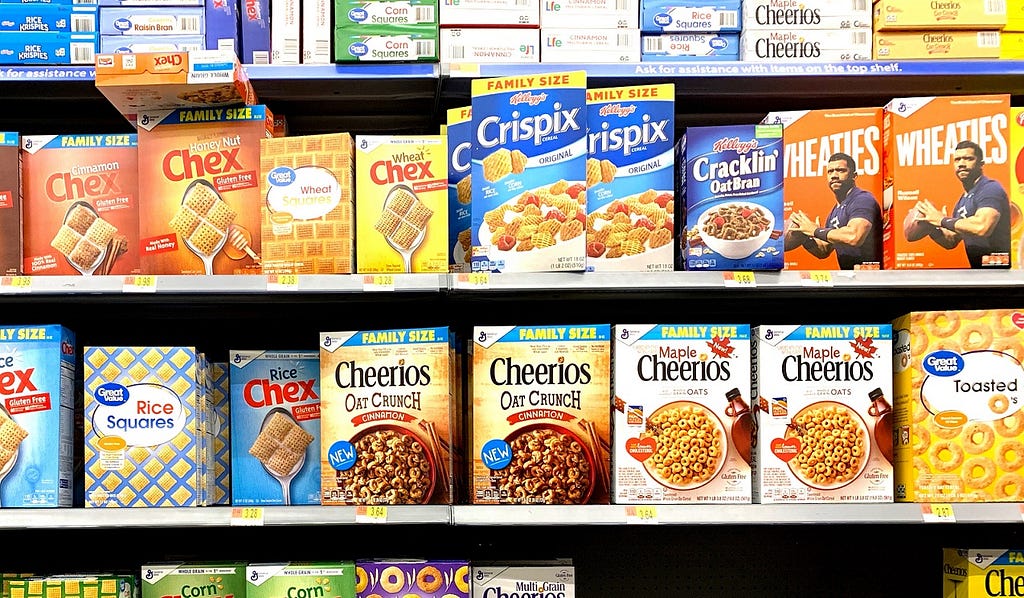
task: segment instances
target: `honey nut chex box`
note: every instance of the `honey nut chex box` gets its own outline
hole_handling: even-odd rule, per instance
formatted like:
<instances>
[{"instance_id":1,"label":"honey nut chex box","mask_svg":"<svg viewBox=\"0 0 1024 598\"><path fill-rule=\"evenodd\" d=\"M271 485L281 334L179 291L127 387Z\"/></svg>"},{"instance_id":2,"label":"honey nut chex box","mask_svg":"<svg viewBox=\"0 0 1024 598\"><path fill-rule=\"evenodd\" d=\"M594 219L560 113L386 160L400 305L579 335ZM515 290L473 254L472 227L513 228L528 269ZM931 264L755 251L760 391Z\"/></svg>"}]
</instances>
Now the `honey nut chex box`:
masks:
<instances>
[{"instance_id":1,"label":"honey nut chex box","mask_svg":"<svg viewBox=\"0 0 1024 598\"><path fill-rule=\"evenodd\" d=\"M943 598L988 598L994 596L1012 596L1020 593L1021 578L1024 573L1024 549L972 549L944 548L942 569L943 581Z\"/></svg>"}]
</instances>

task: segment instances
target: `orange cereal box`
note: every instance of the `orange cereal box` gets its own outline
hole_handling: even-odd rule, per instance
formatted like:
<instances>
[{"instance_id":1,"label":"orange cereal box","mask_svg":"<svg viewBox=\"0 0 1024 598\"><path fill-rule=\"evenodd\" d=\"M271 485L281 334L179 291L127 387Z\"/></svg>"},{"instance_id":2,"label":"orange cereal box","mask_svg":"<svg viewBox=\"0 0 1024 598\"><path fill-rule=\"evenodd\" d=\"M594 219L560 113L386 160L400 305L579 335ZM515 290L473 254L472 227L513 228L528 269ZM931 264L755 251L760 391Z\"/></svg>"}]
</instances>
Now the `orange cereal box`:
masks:
<instances>
[{"instance_id":1,"label":"orange cereal box","mask_svg":"<svg viewBox=\"0 0 1024 598\"><path fill-rule=\"evenodd\" d=\"M1010 174L1011 181L1009 191L1010 195L1011 253L1011 263L1016 270L1024 268L1020 260L1022 245L1024 241L1024 189L1024 108L1012 107L1009 120L1010 134L1010 156L1013 162Z\"/></svg>"},{"instance_id":2,"label":"orange cereal box","mask_svg":"<svg viewBox=\"0 0 1024 598\"><path fill-rule=\"evenodd\" d=\"M260 143L272 128L269 114L262 105L231 108L180 109L139 115L139 165L141 217L139 242L143 271L148 274L258 274L262 271L258 257L261 251Z\"/></svg>"},{"instance_id":3,"label":"orange cereal box","mask_svg":"<svg viewBox=\"0 0 1024 598\"><path fill-rule=\"evenodd\" d=\"M1009 154L1009 94L966 96L896 98L886 105L883 114L883 207L885 211L883 241L884 269L1005 268L1010 267L1010 210L1007 192L1010 181Z\"/></svg>"},{"instance_id":4,"label":"orange cereal box","mask_svg":"<svg viewBox=\"0 0 1024 598\"><path fill-rule=\"evenodd\" d=\"M882 260L882 207L881 146L882 108L878 107L828 110L805 110L768 113L762 124L782 124L785 148L785 170L783 192L785 226L784 230L785 268L796 270L880 269Z\"/></svg>"},{"instance_id":5,"label":"orange cereal box","mask_svg":"<svg viewBox=\"0 0 1024 598\"><path fill-rule=\"evenodd\" d=\"M138 246L138 226L141 203L140 199L137 136L133 134L68 135L23 136L21 142L24 233L23 270L25 275L76 275L131 274L140 272L140 256Z\"/></svg>"}]
</instances>

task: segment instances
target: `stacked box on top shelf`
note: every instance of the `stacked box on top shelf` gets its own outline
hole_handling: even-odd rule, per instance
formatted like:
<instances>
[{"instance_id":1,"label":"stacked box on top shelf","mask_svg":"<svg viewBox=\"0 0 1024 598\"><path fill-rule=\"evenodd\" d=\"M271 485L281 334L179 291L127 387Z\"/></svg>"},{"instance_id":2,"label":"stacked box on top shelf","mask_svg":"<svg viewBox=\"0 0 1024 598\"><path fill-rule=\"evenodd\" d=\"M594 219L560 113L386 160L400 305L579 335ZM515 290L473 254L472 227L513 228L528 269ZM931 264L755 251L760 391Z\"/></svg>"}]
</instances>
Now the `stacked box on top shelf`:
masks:
<instances>
[{"instance_id":1,"label":"stacked box on top shelf","mask_svg":"<svg viewBox=\"0 0 1024 598\"><path fill-rule=\"evenodd\" d=\"M94 61L97 48L97 6L67 2L55 3L17 3L0 0L0 65L57 65L90 64Z\"/></svg>"},{"instance_id":2,"label":"stacked box on top shelf","mask_svg":"<svg viewBox=\"0 0 1024 598\"><path fill-rule=\"evenodd\" d=\"M436 62L438 58L438 0L372 0L365 2L358 0L334 0L334 62Z\"/></svg>"},{"instance_id":3,"label":"stacked box on top shelf","mask_svg":"<svg viewBox=\"0 0 1024 598\"><path fill-rule=\"evenodd\" d=\"M640 30L642 34L641 61L715 60L737 60L739 55L739 34L742 25L741 0L640 0Z\"/></svg>"},{"instance_id":4,"label":"stacked box on top shelf","mask_svg":"<svg viewBox=\"0 0 1024 598\"><path fill-rule=\"evenodd\" d=\"M1007 7L1007 21L1000 34L1000 58L1016 60L1024 59L1024 0L1009 0Z\"/></svg>"},{"instance_id":5,"label":"stacked box on top shelf","mask_svg":"<svg viewBox=\"0 0 1024 598\"><path fill-rule=\"evenodd\" d=\"M99 11L99 40L100 52L136 52L205 49L205 11L203 6L183 6L164 5L160 6L102 6Z\"/></svg>"},{"instance_id":6,"label":"stacked box on top shelf","mask_svg":"<svg viewBox=\"0 0 1024 598\"><path fill-rule=\"evenodd\" d=\"M559 0L542 3L540 13L541 35L541 62L560 63L609 63L640 62L639 0Z\"/></svg>"},{"instance_id":7,"label":"stacked box on top shelf","mask_svg":"<svg viewBox=\"0 0 1024 598\"><path fill-rule=\"evenodd\" d=\"M1001 31L1007 23L1006 3L981 0L960 0L956 2L918 2L914 0L875 0L873 9L874 33L873 42L875 60L938 59L979 59L1000 57Z\"/></svg>"},{"instance_id":8,"label":"stacked box on top shelf","mask_svg":"<svg viewBox=\"0 0 1024 598\"><path fill-rule=\"evenodd\" d=\"M871 5L865 0L809 0L798 5L794 2L789 6L781 6L776 0L746 0L743 4L743 32L740 38L740 59L753 62L774 61L788 61L803 62L816 61L843 62L871 60L872 28Z\"/></svg>"},{"instance_id":9,"label":"stacked box on top shelf","mask_svg":"<svg viewBox=\"0 0 1024 598\"><path fill-rule=\"evenodd\" d=\"M440 42L439 53L441 62L456 63L534 63L540 61L540 0L456 0L443 2L439 7Z\"/></svg>"}]
</instances>

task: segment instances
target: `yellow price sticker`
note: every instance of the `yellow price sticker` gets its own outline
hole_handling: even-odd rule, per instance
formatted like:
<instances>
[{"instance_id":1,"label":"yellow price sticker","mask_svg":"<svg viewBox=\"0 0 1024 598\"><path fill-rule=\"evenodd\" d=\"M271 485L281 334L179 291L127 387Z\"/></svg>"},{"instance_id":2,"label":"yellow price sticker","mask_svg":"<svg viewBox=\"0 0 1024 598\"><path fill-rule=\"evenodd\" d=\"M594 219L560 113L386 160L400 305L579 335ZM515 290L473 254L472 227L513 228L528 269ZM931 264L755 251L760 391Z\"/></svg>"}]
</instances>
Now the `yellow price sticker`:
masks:
<instances>
[{"instance_id":1,"label":"yellow price sticker","mask_svg":"<svg viewBox=\"0 0 1024 598\"><path fill-rule=\"evenodd\" d=\"M370 506L358 506L356 509L356 523L386 523L387 519L387 506L372 505Z\"/></svg>"},{"instance_id":2,"label":"yellow price sticker","mask_svg":"<svg viewBox=\"0 0 1024 598\"><path fill-rule=\"evenodd\" d=\"M626 522L634 524L658 524L658 519L657 510L655 506L651 505L626 506Z\"/></svg>"},{"instance_id":3,"label":"yellow price sticker","mask_svg":"<svg viewBox=\"0 0 1024 598\"><path fill-rule=\"evenodd\" d=\"M488 288L490 283L490 272L473 272L471 273L461 273L457 275L456 282L457 288L474 289Z\"/></svg>"},{"instance_id":4,"label":"yellow price sticker","mask_svg":"<svg viewBox=\"0 0 1024 598\"><path fill-rule=\"evenodd\" d=\"M297 274L272 274L267 276L267 287L268 291L297 291L299 282Z\"/></svg>"},{"instance_id":5,"label":"yellow price sticker","mask_svg":"<svg viewBox=\"0 0 1024 598\"><path fill-rule=\"evenodd\" d=\"M955 522L955 518L952 505L945 503L922 504L922 514L924 522Z\"/></svg>"},{"instance_id":6,"label":"yellow price sticker","mask_svg":"<svg viewBox=\"0 0 1024 598\"><path fill-rule=\"evenodd\" d=\"M723 275L725 285L733 287L756 287L756 281L753 272L745 271L738 271L736 272L725 272Z\"/></svg>"},{"instance_id":7,"label":"yellow price sticker","mask_svg":"<svg viewBox=\"0 0 1024 598\"><path fill-rule=\"evenodd\" d=\"M7 293L20 293L29 292L31 288L32 280L30 276L6 276L1 278L0 279L0 292Z\"/></svg>"},{"instance_id":8,"label":"yellow price sticker","mask_svg":"<svg viewBox=\"0 0 1024 598\"><path fill-rule=\"evenodd\" d=\"M155 275L135 275L133 276L126 276L124 279L123 292L156 292L157 278Z\"/></svg>"},{"instance_id":9,"label":"yellow price sticker","mask_svg":"<svg viewBox=\"0 0 1024 598\"><path fill-rule=\"evenodd\" d=\"M232 526L262 526L264 522L263 518L264 516L262 507L234 507L232 510L230 524Z\"/></svg>"},{"instance_id":10,"label":"yellow price sticker","mask_svg":"<svg viewBox=\"0 0 1024 598\"><path fill-rule=\"evenodd\" d=\"M376 275L367 275L363 277L364 285L364 291L394 291L395 277L391 274L378 274Z\"/></svg>"},{"instance_id":11,"label":"yellow price sticker","mask_svg":"<svg viewBox=\"0 0 1024 598\"><path fill-rule=\"evenodd\" d=\"M801 271L801 284L804 286L808 286L833 287L833 279L830 271Z\"/></svg>"}]
</instances>

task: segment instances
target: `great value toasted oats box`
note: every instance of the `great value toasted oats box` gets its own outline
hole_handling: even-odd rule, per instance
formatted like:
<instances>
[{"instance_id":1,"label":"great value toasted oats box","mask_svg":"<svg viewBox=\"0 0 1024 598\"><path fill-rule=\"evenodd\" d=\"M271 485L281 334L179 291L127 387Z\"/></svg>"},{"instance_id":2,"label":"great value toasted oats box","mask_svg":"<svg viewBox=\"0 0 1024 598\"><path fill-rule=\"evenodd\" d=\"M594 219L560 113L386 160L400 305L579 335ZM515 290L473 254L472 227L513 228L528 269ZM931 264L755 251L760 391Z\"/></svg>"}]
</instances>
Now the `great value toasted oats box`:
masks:
<instances>
[{"instance_id":1,"label":"great value toasted oats box","mask_svg":"<svg viewBox=\"0 0 1024 598\"><path fill-rule=\"evenodd\" d=\"M882 148L881 143L882 107L854 108L771 112L762 120L763 124L782 124L785 147L785 168L783 198L785 268L798 270L879 269L882 263Z\"/></svg>"},{"instance_id":2,"label":"great value toasted oats box","mask_svg":"<svg viewBox=\"0 0 1024 598\"><path fill-rule=\"evenodd\" d=\"M417 559L397 560L356 560L357 582L356 586L358 598L398 598L416 596L427 598L469 598L470 593L469 563L464 560L421 560Z\"/></svg>"},{"instance_id":3,"label":"great value toasted oats box","mask_svg":"<svg viewBox=\"0 0 1024 598\"><path fill-rule=\"evenodd\" d=\"M451 384L451 351L449 330L445 327L320 333L320 360L322 399L321 436L321 502L325 505L367 504L450 504L453 475L452 449L455 409ZM381 455L384 450L393 458L381 462Z\"/></svg>"},{"instance_id":4,"label":"great value toasted oats box","mask_svg":"<svg viewBox=\"0 0 1024 598\"><path fill-rule=\"evenodd\" d=\"M895 98L886 105L883 115L883 208L887 213L884 218L883 247L885 269L999 268L1010 267L1010 236L1011 220L1007 187L1010 181L1009 144L1009 95L990 95Z\"/></svg>"},{"instance_id":5,"label":"great value toasted oats box","mask_svg":"<svg viewBox=\"0 0 1024 598\"><path fill-rule=\"evenodd\" d=\"M918 31L896 31L876 32L872 38L873 58L877 60L944 59L965 59L1000 58L1001 34L998 30L952 30Z\"/></svg>"},{"instance_id":6,"label":"great value toasted oats box","mask_svg":"<svg viewBox=\"0 0 1024 598\"><path fill-rule=\"evenodd\" d=\"M752 357L754 370L752 395L757 397L757 440L752 463L754 503L860 503L893 501L892 408L892 328L889 324L865 325L761 325L753 328Z\"/></svg>"},{"instance_id":7,"label":"great value toasted oats box","mask_svg":"<svg viewBox=\"0 0 1024 598\"><path fill-rule=\"evenodd\" d=\"M1014 269L1024 268L1024 263L1020 260L1022 245L1024 241L1024 199L1024 108L1011 107L1008 122L1011 166L1009 191L1010 203L1011 264Z\"/></svg>"},{"instance_id":8,"label":"great value toasted oats box","mask_svg":"<svg viewBox=\"0 0 1024 598\"><path fill-rule=\"evenodd\" d=\"M469 499L474 504L608 504L610 489L610 454L611 356L610 328L609 324L535 326L474 326L470 360L469 469Z\"/></svg>"},{"instance_id":9,"label":"great value toasted oats box","mask_svg":"<svg viewBox=\"0 0 1024 598\"><path fill-rule=\"evenodd\" d=\"M20 140L17 132L0 132L0 275L10 276L21 273L22 263L22 193L19 149Z\"/></svg>"},{"instance_id":10,"label":"great value toasted oats box","mask_svg":"<svg viewBox=\"0 0 1024 598\"><path fill-rule=\"evenodd\" d=\"M447 116L446 136L448 151L448 180L449 268L450 272L470 272L471 250L471 230L472 216L470 207L472 198L471 156L472 144L472 123L470 107L448 109Z\"/></svg>"},{"instance_id":11,"label":"great value toasted oats box","mask_svg":"<svg viewBox=\"0 0 1024 598\"><path fill-rule=\"evenodd\" d=\"M32 577L10 581L9 598L139 598L139 580L133 575L105 574L90 575L86 574L70 574L64 575Z\"/></svg>"},{"instance_id":12,"label":"great value toasted oats box","mask_svg":"<svg viewBox=\"0 0 1024 598\"><path fill-rule=\"evenodd\" d=\"M624 504L651 503L751 503L751 453L754 441L754 417L750 407L750 325L696 325L650 324L646 325L614 325L613 413L613 455L612 472L613 502Z\"/></svg>"},{"instance_id":13,"label":"great value toasted oats box","mask_svg":"<svg viewBox=\"0 0 1024 598\"><path fill-rule=\"evenodd\" d=\"M1007 24L1007 3L984 0L954 0L927 2L916 2L912 0L873 0L874 26L875 31L941 29L1001 29Z\"/></svg>"},{"instance_id":14,"label":"great value toasted oats box","mask_svg":"<svg viewBox=\"0 0 1024 598\"><path fill-rule=\"evenodd\" d=\"M213 467L210 473L213 484L212 504L231 504L231 494L230 429L230 397L229 364L211 362L209 366L210 404L212 411L210 422L211 450L213 461Z\"/></svg>"},{"instance_id":15,"label":"great value toasted oats box","mask_svg":"<svg viewBox=\"0 0 1024 598\"><path fill-rule=\"evenodd\" d=\"M337 598L356 598L356 578L354 561L293 561L276 563L251 563L246 566L246 583L245 594L246 598L288 598L298 595L306 595L310 598L330 597Z\"/></svg>"},{"instance_id":16,"label":"great value toasted oats box","mask_svg":"<svg viewBox=\"0 0 1024 598\"><path fill-rule=\"evenodd\" d=\"M1019 581L1024 573L1024 551L1017 549L970 549L944 548L942 572L943 576L943 598L987 598L993 596L1009 596L1018 591Z\"/></svg>"},{"instance_id":17,"label":"great value toasted oats box","mask_svg":"<svg viewBox=\"0 0 1024 598\"><path fill-rule=\"evenodd\" d=\"M144 563L141 568L141 598L163 598L169 596L183 596L189 592L201 592L209 598L230 598L246 596L246 564L242 562L169 562L165 563Z\"/></svg>"},{"instance_id":18,"label":"great value toasted oats box","mask_svg":"<svg viewBox=\"0 0 1024 598\"><path fill-rule=\"evenodd\" d=\"M588 116L588 151L585 195L587 207L587 271L670 271L674 269L674 243L676 214L674 196L675 165L674 140L675 89L673 84L591 89L587 90Z\"/></svg>"},{"instance_id":19,"label":"great value toasted oats box","mask_svg":"<svg viewBox=\"0 0 1024 598\"><path fill-rule=\"evenodd\" d=\"M742 4L743 30L783 28L822 29L872 29L872 6L865 0L745 0Z\"/></svg>"},{"instance_id":20,"label":"great value toasted oats box","mask_svg":"<svg viewBox=\"0 0 1024 598\"><path fill-rule=\"evenodd\" d=\"M472 123L474 139L472 154L472 271L504 272L559 271L583 271L586 265L585 252L586 196L580 193L585 187L587 149L586 71L565 72L473 80L472 85Z\"/></svg>"}]
</instances>

